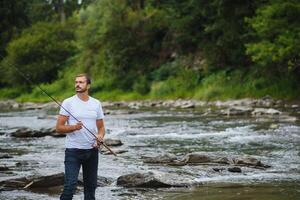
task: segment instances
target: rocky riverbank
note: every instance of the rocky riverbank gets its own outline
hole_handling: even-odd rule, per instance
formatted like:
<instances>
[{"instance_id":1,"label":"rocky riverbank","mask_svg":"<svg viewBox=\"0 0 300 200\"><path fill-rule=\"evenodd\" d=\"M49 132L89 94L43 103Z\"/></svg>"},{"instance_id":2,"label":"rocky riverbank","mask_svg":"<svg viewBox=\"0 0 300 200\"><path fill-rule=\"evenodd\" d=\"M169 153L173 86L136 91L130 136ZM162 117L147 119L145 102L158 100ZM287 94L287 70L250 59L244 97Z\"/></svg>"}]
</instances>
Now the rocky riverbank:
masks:
<instances>
[{"instance_id":1,"label":"rocky riverbank","mask_svg":"<svg viewBox=\"0 0 300 200\"><path fill-rule=\"evenodd\" d=\"M260 107L267 108L278 108L282 107L287 108L291 108L295 109L299 111L300 106L299 102L297 103L286 102L282 100L275 100L268 96L260 99L241 99L237 100L215 101L210 101L188 100L179 99L175 100L156 100L134 101L128 102L124 101L116 102L112 102L106 101L101 103L104 108L118 107L119 108L130 108L134 109L147 108L163 107L164 108L174 108L189 109L205 107L216 107L220 108L231 107L239 107L256 108ZM13 100L5 100L0 102L0 110L21 110L44 109L57 109L58 105L54 102L42 103L24 102L24 103L17 102Z\"/></svg>"},{"instance_id":2,"label":"rocky riverbank","mask_svg":"<svg viewBox=\"0 0 300 200\"><path fill-rule=\"evenodd\" d=\"M176 100L167 100L163 101L159 100L134 101L130 102L102 102L104 109L106 115L131 114L135 113L135 110L150 109L177 109L189 111L190 110L200 112L204 116L248 116L257 118L267 121L271 119L281 122L295 122L299 120L300 112L300 103L292 103L279 100L275 100L267 96L261 99L245 99L221 101L210 101L184 100L180 99ZM57 110L59 106L55 102L41 103L34 103L30 102L20 103L13 100L9 100L5 101L0 101L0 111L33 110ZM37 116L40 118L49 118L54 116L48 116Z\"/></svg>"}]
</instances>

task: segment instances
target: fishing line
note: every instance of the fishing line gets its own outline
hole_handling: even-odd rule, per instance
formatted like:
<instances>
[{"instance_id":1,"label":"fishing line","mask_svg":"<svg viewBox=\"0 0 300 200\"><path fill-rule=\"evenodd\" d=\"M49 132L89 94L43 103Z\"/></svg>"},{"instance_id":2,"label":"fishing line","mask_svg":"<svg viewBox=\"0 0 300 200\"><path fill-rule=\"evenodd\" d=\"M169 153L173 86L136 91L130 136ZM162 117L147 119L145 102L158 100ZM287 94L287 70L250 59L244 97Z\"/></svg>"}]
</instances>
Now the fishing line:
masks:
<instances>
[{"instance_id":1,"label":"fishing line","mask_svg":"<svg viewBox=\"0 0 300 200\"><path fill-rule=\"evenodd\" d=\"M82 122L81 121L77 119L74 115L65 108L63 107L61 103L60 103L47 92L38 85L36 85L39 90L41 91L58 105L64 110L72 117L78 122ZM83 124L82 123L82 127L83 127L92 135L93 135L97 142L98 141L100 143L114 155L117 156L115 152L112 151L104 142L99 140L95 134L91 131ZM20 75L32 85L34 85L33 81L20 70L16 67L10 63L6 61L5 61L8 65L14 68L19 74ZM4 61L4 58L0 53L0 58L1 56Z\"/></svg>"}]
</instances>

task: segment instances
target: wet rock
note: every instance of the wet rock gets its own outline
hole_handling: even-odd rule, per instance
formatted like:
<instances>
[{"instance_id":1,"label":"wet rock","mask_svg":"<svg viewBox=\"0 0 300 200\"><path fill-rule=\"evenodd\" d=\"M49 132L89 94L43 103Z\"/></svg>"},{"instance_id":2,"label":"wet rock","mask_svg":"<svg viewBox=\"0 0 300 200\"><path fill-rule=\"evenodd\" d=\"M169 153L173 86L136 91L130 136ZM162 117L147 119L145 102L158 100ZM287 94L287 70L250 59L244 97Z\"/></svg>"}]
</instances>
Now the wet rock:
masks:
<instances>
[{"instance_id":1,"label":"wet rock","mask_svg":"<svg viewBox=\"0 0 300 200\"><path fill-rule=\"evenodd\" d=\"M128 150L116 149L113 150L115 154L122 154L128 152ZM101 149L102 154L105 155L112 155L112 153L108 150L106 148L102 148L104 149Z\"/></svg>"},{"instance_id":2,"label":"wet rock","mask_svg":"<svg viewBox=\"0 0 300 200\"><path fill-rule=\"evenodd\" d=\"M214 164L212 163L220 164L224 164L229 165L227 164L232 164L232 160L226 157L221 157L211 156L200 153L190 153L186 155L182 158L182 159L178 161L174 161L175 166L176 165L178 165L193 164L191 165L200 164L209 163Z\"/></svg>"},{"instance_id":3,"label":"wet rock","mask_svg":"<svg viewBox=\"0 0 300 200\"><path fill-rule=\"evenodd\" d=\"M32 182L32 184L30 186L30 188L36 188L47 187L51 187L61 185L63 185L64 181L64 173L58 173L60 174L56 174L45 176L34 178L33 177L27 185L31 183Z\"/></svg>"},{"instance_id":4,"label":"wet rock","mask_svg":"<svg viewBox=\"0 0 300 200\"><path fill-rule=\"evenodd\" d=\"M128 107L134 109L138 109L142 106L143 106L142 102L130 102L128 105Z\"/></svg>"},{"instance_id":5,"label":"wet rock","mask_svg":"<svg viewBox=\"0 0 300 200\"><path fill-rule=\"evenodd\" d=\"M212 162L221 163L226 163L230 162L227 160L229 159L223 158L214 159L206 155L198 153L190 153L184 156L183 158L179 159L175 156L177 155L166 153L168 154L161 155L154 157L149 157L143 156L142 159L144 159L143 163L158 164L159 164L180 165L192 164L207 163Z\"/></svg>"},{"instance_id":6,"label":"wet rock","mask_svg":"<svg viewBox=\"0 0 300 200\"><path fill-rule=\"evenodd\" d=\"M0 159L4 159L13 158L13 156L9 155L11 154L5 153L0 153Z\"/></svg>"},{"instance_id":7,"label":"wet rock","mask_svg":"<svg viewBox=\"0 0 300 200\"><path fill-rule=\"evenodd\" d=\"M41 114L37 116L37 119L51 119L56 120L57 118L58 117L51 115Z\"/></svg>"},{"instance_id":8,"label":"wet rock","mask_svg":"<svg viewBox=\"0 0 300 200\"><path fill-rule=\"evenodd\" d=\"M208 156L203 154L195 153L189 153L180 160L180 163L190 164L203 163L207 163L212 161L212 159Z\"/></svg>"},{"instance_id":9,"label":"wet rock","mask_svg":"<svg viewBox=\"0 0 300 200\"><path fill-rule=\"evenodd\" d=\"M8 100L4 101L0 101L0 110L7 110L16 109L20 108L20 104L13 100Z\"/></svg>"},{"instance_id":10,"label":"wet rock","mask_svg":"<svg viewBox=\"0 0 300 200\"><path fill-rule=\"evenodd\" d=\"M279 111L271 108L268 109L264 108L255 108L254 111L253 110L251 114L255 116L268 115L280 115L282 112Z\"/></svg>"},{"instance_id":11,"label":"wet rock","mask_svg":"<svg viewBox=\"0 0 300 200\"><path fill-rule=\"evenodd\" d=\"M231 159L230 159L226 157L215 157L217 158L213 158L212 161L213 163L224 164L232 164L232 163Z\"/></svg>"},{"instance_id":12,"label":"wet rock","mask_svg":"<svg viewBox=\"0 0 300 200\"><path fill-rule=\"evenodd\" d=\"M29 128L19 128L18 130L10 134L14 137L33 137L33 135L37 132Z\"/></svg>"},{"instance_id":13,"label":"wet rock","mask_svg":"<svg viewBox=\"0 0 300 200\"><path fill-rule=\"evenodd\" d=\"M223 168L219 168L213 167L215 168L211 168L216 172L220 172L226 169L222 167Z\"/></svg>"},{"instance_id":14,"label":"wet rock","mask_svg":"<svg viewBox=\"0 0 300 200\"><path fill-rule=\"evenodd\" d=\"M297 117L285 115L281 115L283 116L279 116L281 117L277 120L280 122L295 122L299 119Z\"/></svg>"},{"instance_id":15,"label":"wet rock","mask_svg":"<svg viewBox=\"0 0 300 200\"><path fill-rule=\"evenodd\" d=\"M102 176L98 176L97 179L97 187L103 187L111 185L113 182L113 180ZM79 176L78 182L78 186L83 186L83 176L81 173Z\"/></svg>"},{"instance_id":16,"label":"wet rock","mask_svg":"<svg viewBox=\"0 0 300 200\"><path fill-rule=\"evenodd\" d=\"M36 137L42 137L54 134L56 133L54 128L46 128L48 129L43 128L39 130L35 130L25 127L21 128L20 128L14 132L11 133L11 136L19 138Z\"/></svg>"},{"instance_id":17,"label":"wet rock","mask_svg":"<svg viewBox=\"0 0 300 200\"><path fill-rule=\"evenodd\" d=\"M56 131L50 135L53 137L64 137L67 135L64 133L57 133Z\"/></svg>"},{"instance_id":18,"label":"wet rock","mask_svg":"<svg viewBox=\"0 0 300 200\"><path fill-rule=\"evenodd\" d=\"M0 171L8 171L10 169L6 166L0 166Z\"/></svg>"},{"instance_id":19,"label":"wet rock","mask_svg":"<svg viewBox=\"0 0 300 200\"><path fill-rule=\"evenodd\" d=\"M121 176L117 179L117 184L118 186L129 187L133 187L152 188L157 188L176 187L184 187L187 185L175 183L167 183L159 178L158 176L155 176L155 174L151 172L147 172L149 173L134 173Z\"/></svg>"},{"instance_id":20,"label":"wet rock","mask_svg":"<svg viewBox=\"0 0 300 200\"><path fill-rule=\"evenodd\" d=\"M192 102L185 102L187 103L183 103L180 107L180 108L185 109L195 108L195 104Z\"/></svg>"},{"instance_id":21,"label":"wet rock","mask_svg":"<svg viewBox=\"0 0 300 200\"><path fill-rule=\"evenodd\" d=\"M166 164L174 166L195 165L200 165L204 164L213 165L219 164L217 165L233 165L233 166L237 165L249 167L252 167L260 169L264 169L270 167L269 165L264 164L259 160L255 158L250 157L244 158L231 158L215 156L206 155L202 153L198 153L194 152L196 153L190 153L184 156L180 159L178 159L175 155L171 154L159 155L161 156L153 157L142 157L143 160L144 158L144 163L161 164Z\"/></svg>"},{"instance_id":22,"label":"wet rock","mask_svg":"<svg viewBox=\"0 0 300 200\"><path fill-rule=\"evenodd\" d=\"M124 144L120 141L122 140L116 139L111 139L107 138L109 139L104 139L104 143L109 146L120 146Z\"/></svg>"},{"instance_id":23,"label":"wet rock","mask_svg":"<svg viewBox=\"0 0 300 200\"><path fill-rule=\"evenodd\" d=\"M279 128L279 124L272 124L268 127L271 129L278 129Z\"/></svg>"},{"instance_id":24,"label":"wet rock","mask_svg":"<svg viewBox=\"0 0 300 200\"><path fill-rule=\"evenodd\" d=\"M236 106L238 107L232 107L225 110L222 110L221 112L222 114L230 116L235 115L246 115L250 114L253 110L253 108L249 107L240 107Z\"/></svg>"},{"instance_id":25,"label":"wet rock","mask_svg":"<svg viewBox=\"0 0 300 200\"><path fill-rule=\"evenodd\" d=\"M241 168L237 167L231 167L227 169L229 172L240 173L242 172Z\"/></svg>"},{"instance_id":26,"label":"wet rock","mask_svg":"<svg viewBox=\"0 0 300 200\"><path fill-rule=\"evenodd\" d=\"M42 189L43 188L47 188L59 186L63 186L64 182L64 173L57 173L59 174L55 174L44 176L36 176L24 177L0 181L0 190L8 190L23 189L27 189L37 191L38 188ZM103 177L99 176L97 180L97 186L106 186L111 184L113 180ZM82 187L82 175L81 175L78 181L78 185Z\"/></svg>"},{"instance_id":27,"label":"wet rock","mask_svg":"<svg viewBox=\"0 0 300 200\"><path fill-rule=\"evenodd\" d=\"M24 177L0 181L0 186L1 188L5 188L7 190L22 189L31 188L35 188L50 187L54 186L63 185L64 177L64 173L58 173L60 174L55 174L46 176L36 177L37 176Z\"/></svg>"},{"instance_id":28,"label":"wet rock","mask_svg":"<svg viewBox=\"0 0 300 200\"><path fill-rule=\"evenodd\" d=\"M22 104L22 109L26 110L30 110L41 109L42 108L41 104L30 102L26 102Z\"/></svg>"},{"instance_id":29,"label":"wet rock","mask_svg":"<svg viewBox=\"0 0 300 200\"><path fill-rule=\"evenodd\" d=\"M241 165L251 167L265 168L269 168L271 166L262 163L261 161L255 158L251 157L246 157L248 158L237 158L233 159L233 163L236 165Z\"/></svg>"},{"instance_id":30,"label":"wet rock","mask_svg":"<svg viewBox=\"0 0 300 200\"><path fill-rule=\"evenodd\" d=\"M175 161L176 159L177 161L177 159L176 155L167 153L168 154L161 155L154 157L142 157L142 159L144 159L143 163L150 163L154 164L163 163L161 164L166 163L171 163Z\"/></svg>"}]
</instances>

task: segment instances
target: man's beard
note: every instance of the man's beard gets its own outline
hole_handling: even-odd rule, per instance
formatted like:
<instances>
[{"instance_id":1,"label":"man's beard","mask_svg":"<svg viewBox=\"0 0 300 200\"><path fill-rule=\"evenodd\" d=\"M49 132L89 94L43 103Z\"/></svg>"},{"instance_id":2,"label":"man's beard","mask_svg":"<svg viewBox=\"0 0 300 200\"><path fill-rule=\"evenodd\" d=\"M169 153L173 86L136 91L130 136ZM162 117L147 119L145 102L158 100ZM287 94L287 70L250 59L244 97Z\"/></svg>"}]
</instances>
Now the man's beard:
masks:
<instances>
[{"instance_id":1,"label":"man's beard","mask_svg":"<svg viewBox=\"0 0 300 200\"><path fill-rule=\"evenodd\" d=\"M80 88L79 89L81 90L77 90L77 88L75 88L76 93L83 93L87 91L87 88L84 89Z\"/></svg>"}]
</instances>

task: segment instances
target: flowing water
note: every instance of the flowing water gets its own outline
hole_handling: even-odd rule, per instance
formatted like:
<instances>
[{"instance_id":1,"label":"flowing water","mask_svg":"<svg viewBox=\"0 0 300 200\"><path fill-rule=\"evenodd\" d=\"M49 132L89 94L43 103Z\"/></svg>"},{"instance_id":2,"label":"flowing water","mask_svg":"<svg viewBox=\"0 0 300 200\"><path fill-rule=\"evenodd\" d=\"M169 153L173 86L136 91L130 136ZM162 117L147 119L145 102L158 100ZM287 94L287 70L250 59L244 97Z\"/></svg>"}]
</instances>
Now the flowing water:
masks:
<instances>
[{"instance_id":1,"label":"flowing water","mask_svg":"<svg viewBox=\"0 0 300 200\"><path fill-rule=\"evenodd\" d=\"M116 157L109 155L100 155L98 174L111 179L115 181L119 176L135 172L146 172L150 171L162 174L168 178L178 180L188 180L199 185L189 188L145 189L141 188L133 189L128 189L116 186L116 182L106 187L98 187L96 191L97 198L106 200L121 199L172 199L176 200L185 199L215 199L262 199L266 200L273 199L300 199L300 124L296 122L280 122L271 119L265 120L249 117L203 116L203 112L199 111L165 110L139 110L130 114L125 110L117 114L107 115L105 121L107 132L106 138L121 139L124 145L117 148L129 151ZM10 153L14 158L0 160L2 166L5 165L11 169L10 173L0 172L0 181L7 179L33 175L48 175L64 171L63 161L64 157L64 138L56 138L49 136L38 138L13 138L8 134L20 127L29 127L33 129L48 128L53 127L56 122L55 111L33 110L29 111L7 112L0 113L0 152ZM252 168L242 167L242 173L232 173L227 171L215 172L210 165L201 165L171 166L147 164L143 163L142 156L155 156L167 153L172 153L180 157L192 152L200 152L210 155L232 157L241 157L250 156L258 159L272 167L263 170ZM13 199L17 200L58 199L59 195L57 192L40 192L35 193L22 190L0 192L0 199ZM83 199L82 190L75 194L74 199Z\"/></svg>"}]
</instances>

